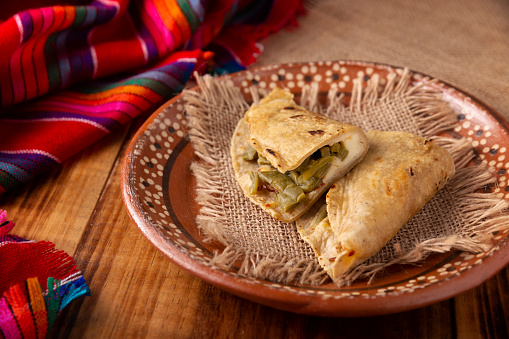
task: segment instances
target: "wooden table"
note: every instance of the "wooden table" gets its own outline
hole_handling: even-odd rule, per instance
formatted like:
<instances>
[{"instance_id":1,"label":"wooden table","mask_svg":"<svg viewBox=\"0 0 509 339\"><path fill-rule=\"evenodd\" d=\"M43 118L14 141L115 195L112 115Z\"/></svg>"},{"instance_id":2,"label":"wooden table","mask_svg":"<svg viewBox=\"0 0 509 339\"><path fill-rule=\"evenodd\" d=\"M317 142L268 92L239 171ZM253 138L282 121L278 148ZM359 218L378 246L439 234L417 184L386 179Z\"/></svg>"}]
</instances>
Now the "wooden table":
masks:
<instances>
[{"instance_id":1,"label":"wooden table","mask_svg":"<svg viewBox=\"0 0 509 339\"><path fill-rule=\"evenodd\" d=\"M205 337L255 338L350 337L354 338L373 337L495 338L509 338L509 267L504 269L479 287L437 304L402 313L366 318L325 318L299 315L270 308L233 296L194 277L173 264L154 248L144 237L127 214L120 193L120 168L128 143L143 121L142 117L129 126L83 152L50 173L45 174L23 187L0 196L0 208L6 209L16 224L13 233L28 239L51 241L74 257L91 289L91 295L74 301L61 315L51 334L56 337L83 337L87 338L128 337L200 338ZM491 61L499 64L497 69L476 65L482 73L457 73L470 60L463 56L435 63L429 53L431 46L437 50L442 47L433 39L412 54L402 49L400 54L384 47L386 43L396 48L417 48L412 39L400 39L399 29L410 27L399 12L391 13L394 20L385 35L373 29L371 41L360 40L359 45L345 45L341 53L337 45L320 50L313 47L313 39L320 34L315 23L348 22L350 34L356 34L351 27L363 29L377 8L365 9L359 5L349 13L344 2L338 5L325 1L320 4L312 3L307 16L301 19L301 29L269 38L258 64L300 60L359 59L391 63L427 72L456 84L486 101L503 115L509 116L507 47L500 42ZM468 5L457 5L457 10L470 10L482 8L502 9L499 18L485 25L498 25L507 13L507 6L497 2L470 1ZM342 7L343 17L328 17L329 7ZM487 39L483 26L479 37L472 36L468 27L463 39ZM505 34L509 34L509 16L505 16ZM355 18L362 15L367 19L356 24ZM425 4L420 9L427 10L433 4ZM489 89L497 88L503 92L495 93ZM431 32L423 31L423 39ZM466 81L469 76L478 82Z\"/></svg>"},{"instance_id":2,"label":"wooden table","mask_svg":"<svg viewBox=\"0 0 509 339\"><path fill-rule=\"evenodd\" d=\"M16 223L13 233L29 239L48 240L74 257L91 289L91 296L77 299L63 312L52 333L57 337L83 337L90 338L119 337L165 337L169 338L230 337L254 338L311 337L328 337L335 334L342 334L349 338L373 337L382 333L386 336L411 337L415 336L445 338L459 337L504 338L509 334L509 326L506 321L509 314L509 268L505 269L479 287L451 299L426 307L403 313L367 318L324 318L300 315L273 309L233 296L194 277L173 264L150 244L127 214L121 197L119 180L121 164L128 142L140 124L138 120L125 131L99 143L52 172L42 176L23 188L0 196L0 206L7 210Z\"/></svg>"}]
</instances>

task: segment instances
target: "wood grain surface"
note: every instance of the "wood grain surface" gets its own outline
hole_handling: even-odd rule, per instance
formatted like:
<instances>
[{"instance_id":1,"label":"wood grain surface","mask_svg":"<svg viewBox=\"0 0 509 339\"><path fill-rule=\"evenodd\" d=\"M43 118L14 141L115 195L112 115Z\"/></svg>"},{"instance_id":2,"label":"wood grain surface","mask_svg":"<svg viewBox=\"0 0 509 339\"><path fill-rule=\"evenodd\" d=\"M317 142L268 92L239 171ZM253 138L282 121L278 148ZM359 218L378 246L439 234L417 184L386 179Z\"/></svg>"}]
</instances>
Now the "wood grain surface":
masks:
<instances>
[{"instance_id":1,"label":"wood grain surface","mask_svg":"<svg viewBox=\"0 0 509 339\"><path fill-rule=\"evenodd\" d=\"M73 255L91 290L91 295L74 301L61 315L51 333L51 337L66 338L144 337L187 338L326 338L334 337L367 338L380 335L404 338L506 338L509 334L507 319L509 312L509 272L507 268L479 287L449 300L407 312L367 318L333 318L306 316L274 309L239 298L197 279L173 264L153 247L137 228L125 209L121 196L119 179L121 163L128 143L141 122L141 118L130 129L98 144L58 169L39 178L22 189L0 196L0 206L14 216L16 234L31 239L54 241L58 247Z\"/></svg>"},{"instance_id":2,"label":"wood grain surface","mask_svg":"<svg viewBox=\"0 0 509 339\"><path fill-rule=\"evenodd\" d=\"M74 257L91 289L91 295L74 300L60 316L49 337L59 338L295 338L362 338L385 337L410 338L509 338L509 271L507 267L480 286L448 300L407 312L367 318L331 318L307 316L277 310L239 298L199 280L173 264L153 247L137 228L125 209L120 192L120 168L129 142L143 121L141 117L131 125L96 144L54 170L41 176L19 189L0 195L0 208L5 209L16 224L13 233L28 239L51 241ZM265 43L265 50L256 65L293 61L348 59L374 61L412 68L450 82L481 99L507 119L509 115L509 5L503 1L448 1L445 9L440 1L409 2L393 0L389 1L307 1L308 14L300 20L300 28L271 36Z\"/></svg>"}]
</instances>

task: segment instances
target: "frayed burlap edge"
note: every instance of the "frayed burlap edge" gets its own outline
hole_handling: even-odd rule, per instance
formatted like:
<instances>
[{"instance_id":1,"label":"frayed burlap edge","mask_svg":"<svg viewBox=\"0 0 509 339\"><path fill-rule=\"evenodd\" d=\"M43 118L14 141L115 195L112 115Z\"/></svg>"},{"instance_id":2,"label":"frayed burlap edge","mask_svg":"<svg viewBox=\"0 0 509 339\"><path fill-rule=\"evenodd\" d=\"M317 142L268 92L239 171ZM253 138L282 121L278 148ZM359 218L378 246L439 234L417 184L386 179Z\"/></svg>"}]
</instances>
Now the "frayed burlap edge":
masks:
<instances>
[{"instance_id":1,"label":"frayed burlap edge","mask_svg":"<svg viewBox=\"0 0 509 339\"><path fill-rule=\"evenodd\" d=\"M439 92L424 83L416 86L411 85L411 75L406 69L399 75L390 73L387 83L382 86L376 73L370 80L367 87L363 88L361 79L355 79L351 99L348 105L342 104L342 97L335 88L328 92L328 104L325 109L318 103L318 86L307 86L302 90L301 104L312 110L340 119L349 113L359 114L380 102L393 100L398 96L405 96L411 108L415 125L412 132L427 137L432 137L451 153L456 163L456 176L445 186L448 192L461 200L458 205L464 218L465 232L461 235L456 234L415 243L414 249L386 262L361 264L348 272L339 280L334 282L339 286L348 285L361 278L371 280L390 265L418 263L433 253L443 253L454 249L476 253L489 250L492 246L493 233L509 229L509 222L505 213L509 207L509 203L491 193L476 193L487 185L495 184L495 179L482 164L477 167L465 167L476 155L467 139L457 139L435 136L444 131L453 129L457 123L456 115L450 106L441 99ZM195 221L208 240L217 240L225 246L224 251L216 253L209 264L228 270L235 262L239 274L251 277L286 283L290 282L316 285L328 280L327 276L315 261L298 260L285 257L262 257L255 251L237 248L230 241L222 226L227 220L223 206L228 197L223 196L221 190L216 187L222 172L215 154L217 145L209 138L211 122L214 117L209 115L210 107L223 106L244 111L249 107L239 89L227 81L220 81L209 76L198 77L200 92L186 91L184 95L190 128L189 134L196 154L201 160L192 164L191 168L197 180L197 200L201 207L200 214ZM253 88L251 93L254 103L260 99L258 90Z\"/></svg>"}]
</instances>

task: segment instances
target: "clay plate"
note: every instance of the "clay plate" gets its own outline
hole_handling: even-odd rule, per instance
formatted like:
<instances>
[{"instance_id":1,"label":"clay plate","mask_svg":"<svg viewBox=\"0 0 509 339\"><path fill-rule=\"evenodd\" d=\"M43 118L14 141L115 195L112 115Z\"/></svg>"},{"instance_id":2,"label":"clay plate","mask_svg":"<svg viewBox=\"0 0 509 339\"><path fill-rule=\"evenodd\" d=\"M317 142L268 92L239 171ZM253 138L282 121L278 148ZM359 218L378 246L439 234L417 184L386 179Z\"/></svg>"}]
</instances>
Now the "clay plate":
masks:
<instances>
[{"instance_id":1,"label":"clay plate","mask_svg":"<svg viewBox=\"0 0 509 339\"><path fill-rule=\"evenodd\" d=\"M214 251L223 249L219 243L205 243L194 222L199 209L195 201L195 182L189 165L197 159L187 136L186 117L183 100L180 94L164 104L142 126L131 142L123 164L121 181L123 198L131 216L143 234L174 263L207 282L241 297L282 310L311 315L340 316L363 316L385 314L417 308L449 298L479 285L494 275L509 263L508 231L495 235L496 245L487 252L474 255L457 251L432 256L419 266L395 267L369 285L361 281L343 289L329 283L318 287L293 284L283 284L240 276L235 270L225 271L210 266L208 262ZM276 85L287 87L298 96L305 84L313 81L319 83L321 91L326 92L332 85L348 95L352 89L352 80L359 76L368 77L377 72L383 80L392 72L402 72L399 68L366 62L334 61L266 66L225 76L240 88L249 99L248 87L254 85L268 90ZM499 115L472 97L442 82L433 84L457 112L460 126L454 132L469 138L478 154L478 160L485 162L498 181L498 187L492 189L501 197L509 199L508 173L509 163L509 146L508 123ZM412 81L417 83L430 78L414 72Z\"/></svg>"}]
</instances>

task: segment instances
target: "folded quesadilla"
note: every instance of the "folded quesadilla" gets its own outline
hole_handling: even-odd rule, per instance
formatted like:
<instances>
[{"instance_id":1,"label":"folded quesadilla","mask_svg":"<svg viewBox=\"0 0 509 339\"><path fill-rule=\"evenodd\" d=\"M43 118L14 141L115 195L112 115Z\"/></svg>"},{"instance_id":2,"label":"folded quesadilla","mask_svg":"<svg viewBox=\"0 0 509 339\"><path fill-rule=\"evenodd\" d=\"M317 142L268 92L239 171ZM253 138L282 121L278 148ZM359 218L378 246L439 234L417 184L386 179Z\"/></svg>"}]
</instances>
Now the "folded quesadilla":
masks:
<instances>
[{"instance_id":1,"label":"folded quesadilla","mask_svg":"<svg viewBox=\"0 0 509 339\"><path fill-rule=\"evenodd\" d=\"M303 214L336 180L345 174L363 158L367 151L368 145L367 137L361 129L355 126L344 124L308 110L296 104L293 100L293 95L288 91L276 88L258 103L253 105L239 122L232 138L231 151L233 166L238 182L246 195L256 204L265 210L276 219L290 223Z\"/></svg>"},{"instance_id":2,"label":"folded quesadilla","mask_svg":"<svg viewBox=\"0 0 509 339\"><path fill-rule=\"evenodd\" d=\"M369 140L369 150L363 160L351 171L332 185L326 196L326 205L316 206L297 221L297 228L302 238L311 245L321 265L335 282L341 275L371 257L389 242L396 234L445 184L455 174L455 166L450 154L431 140L403 132L368 131L367 135Z\"/></svg>"}]
</instances>

